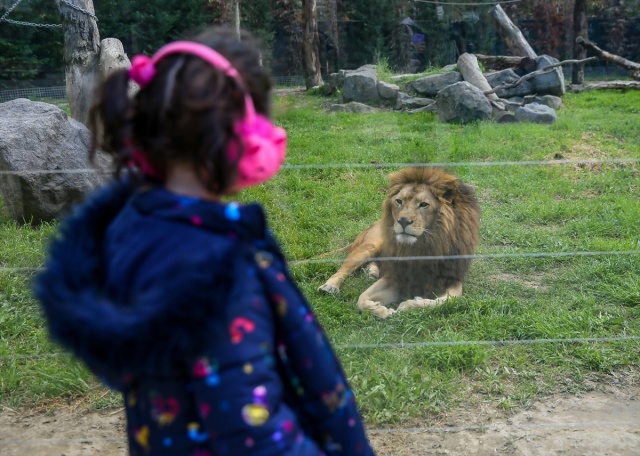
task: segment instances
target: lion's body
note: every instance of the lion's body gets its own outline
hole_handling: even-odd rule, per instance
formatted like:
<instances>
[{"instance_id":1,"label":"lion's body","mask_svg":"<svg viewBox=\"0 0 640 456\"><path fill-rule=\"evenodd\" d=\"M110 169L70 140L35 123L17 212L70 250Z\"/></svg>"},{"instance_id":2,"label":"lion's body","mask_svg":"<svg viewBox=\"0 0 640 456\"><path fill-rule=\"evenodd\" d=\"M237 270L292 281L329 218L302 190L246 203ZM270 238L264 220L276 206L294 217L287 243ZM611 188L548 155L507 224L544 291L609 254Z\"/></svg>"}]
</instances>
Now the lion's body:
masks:
<instances>
[{"instance_id":1,"label":"lion's body","mask_svg":"<svg viewBox=\"0 0 640 456\"><path fill-rule=\"evenodd\" d=\"M370 265L370 277L379 272L379 280L363 293L358 300L360 310L367 309L384 318L396 311L385 307L394 302L400 302L398 310L437 305L451 296L459 296L462 291L462 285L471 261L468 256L473 254L478 243L480 211L472 188L445 171L435 168L418 167L403 169L389 176L389 191L382 208L382 217L356 238L343 265L319 290L336 293L347 275L360 266L376 258L382 259ZM437 259L414 259L417 257L446 257ZM397 257L408 259L404 261L391 260Z\"/></svg>"}]
</instances>

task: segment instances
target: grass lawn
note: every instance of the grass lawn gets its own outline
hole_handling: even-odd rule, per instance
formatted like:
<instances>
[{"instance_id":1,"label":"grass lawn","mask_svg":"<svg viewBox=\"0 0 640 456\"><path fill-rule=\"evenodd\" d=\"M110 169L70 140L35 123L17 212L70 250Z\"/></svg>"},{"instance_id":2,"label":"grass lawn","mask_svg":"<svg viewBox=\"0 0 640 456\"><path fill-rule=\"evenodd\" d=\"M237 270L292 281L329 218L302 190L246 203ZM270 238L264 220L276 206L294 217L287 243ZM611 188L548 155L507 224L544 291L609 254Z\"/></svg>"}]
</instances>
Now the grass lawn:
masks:
<instances>
[{"instance_id":1,"label":"grass lawn","mask_svg":"<svg viewBox=\"0 0 640 456\"><path fill-rule=\"evenodd\" d=\"M328 99L297 94L276 98L276 120L289 132L290 144L287 166L274 180L240 195L243 201L258 200L266 206L272 228L292 263L290 268L337 348L359 400L365 420L371 425L414 424L463 404L469 407L488 401L509 411L523 408L542 395L560 391L581 391L586 380L637 371L640 359L640 254L640 241L640 162L605 161L611 159L640 159L640 91L566 94L555 125L477 123L464 126L439 123L431 113L412 115L388 112L364 115L326 113L322 107ZM362 230L378 218L386 190L386 175L403 163L448 163L447 169L475 187L482 208L480 258L473 261L462 296L438 308L399 313L385 321L358 312L354 302L370 281L361 273L347 279L339 296L322 295L315 290L339 267L340 255L332 262L305 261L348 244ZM52 235L54 226L35 228L17 226L0 210L0 283L0 405L18 407L85 397L88 407L119 406L118 396L106 392L80 364L65 356L48 356L62 350L48 341L39 311L29 292L30 268L42 266L45 241ZM597 160L589 163L509 164L524 161ZM571 342L547 341L562 338Z\"/></svg>"}]
</instances>

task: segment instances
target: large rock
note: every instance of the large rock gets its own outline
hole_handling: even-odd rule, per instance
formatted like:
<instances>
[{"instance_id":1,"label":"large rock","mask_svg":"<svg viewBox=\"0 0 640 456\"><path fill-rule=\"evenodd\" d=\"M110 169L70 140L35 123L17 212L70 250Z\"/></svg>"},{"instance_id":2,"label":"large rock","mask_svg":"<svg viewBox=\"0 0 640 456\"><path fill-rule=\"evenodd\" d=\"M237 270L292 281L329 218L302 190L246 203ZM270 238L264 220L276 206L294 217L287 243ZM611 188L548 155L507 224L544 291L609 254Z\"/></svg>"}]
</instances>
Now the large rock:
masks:
<instances>
[{"instance_id":1,"label":"large rock","mask_svg":"<svg viewBox=\"0 0 640 456\"><path fill-rule=\"evenodd\" d=\"M503 84L510 84L514 83L520 79L520 76L512 69L506 69L501 71L486 74L485 77L492 88L495 88ZM511 88L499 90L496 94L501 98L509 98L517 96L525 96L532 93L532 85L530 81L526 80L516 86Z\"/></svg>"},{"instance_id":2,"label":"large rock","mask_svg":"<svg viewBox=\"0 0 640 456\"><path fill-rule=\"evenodd\" d=\"M515 118L521 122L530 122L537 123L552 124L557 121L557 115L554 109L542 104L536 103L531 103L517 109L515 112Z\"/></svg>"},{"instance_id":3,"label":"large rock","mask_svg":"<svg viewBox=\"0 0 640 456\"><path fill-rule=\"evenodd\" d=\"M431 75L412 81L406 85L406 89L408 90L427 97L435 97L439 91L452 84L462 81L462 75L458 72L448 72L446 73Z\"/></svg>"},{"instance_id":4,"label":"large rock","mask_svg":"<svg viewBox=\"0 0 640 456\"><path fill-rule=\"evenodd\" d=\"M107 38L101 41L100 46L99 66L100 78L103 80L107 78L113 71L120 69L129 69L131 65L130 61L125 52L121 41L115 38ZM128 90L131 97L139 90L139 86L131 80Z\"/></svg>"},{"instance_id":5,"label":"large rock","mask_svg":"<svg viewBox=\"0 0 640 456\"><path fill-rule=\"evenodd\" d=\"M405 109L409 110L418 109L425 107L430 106L435 103L435 100L423 97L413 97L403 92L399 92L396 101L395 109L398 110Z\"/></svg>"},{"instance_id":6,"label":"large rock","mask_svg":"<svg viewBox=\"0 0 640 456\"><path fill-rule=\"evenodd\" d=\"M377 83L377 73L374 65L365 65L356 70L346 71L344 75L343 84L343 99L345 103L353 101L368 104L377 104L380 98Z\"/></svg>"},{"instance_id":7,"label":"large rock","mask_svg":"<svg viewBox=\"0 0 640 456\"><path fill-rule=\"evenodd\" d=\"M447 86L436 95L436 111L441 120L448 122L453 122L466 123L478 120L485 120L490 118L492 114L492 106L488 99L481 90L468 82L464 81Z\"/></svg>"},{"instance_id":8,"label":"large rock","mask_svg":"<svg viewBox=\"0 0 640 456\"><path fill-rule=\"evenodd\" d=\"M387 83L382 81L378 81L377 88L380 98L384 101L388 103L394 104L398 97L399 91L399 86L394 84Z\"/></svg>"},{"instance_id":9,"label":"large rock","mask_svg":"<svg viewBox=\"0 0 640 456\"><path fill-rule=\"evenodd\" d=\"M97 156L97 167L104 172L92 171L87 159L87 154L90 144L90 132L83 124L67 116L65 112L53 105L21 99L0 103L0 170L8 173L0 173L0 194L12 218L19 223L30 222L37 224L55 219L75 203L81 200L86 193L108 179L109 159L102 155ZM60 172L68 170L87 170L79 172Z\"/></svg>"},{"instance_id":10,"label":"large rock","mask_svg":"<svg viewBox=\"0 0 640 456\"><path fill-rule=\"evenodd\" d=\"M534 76L531 80L534 92L539 95L546 95L544 94L554 95L560 97L564 95L566 91L564 76L563 71L561 66L552 69L549 73ZM536 58L536 70L540 70L550 65L559 63L559 60L549 55L542 55Z\"/></svg>"}]
</instances>

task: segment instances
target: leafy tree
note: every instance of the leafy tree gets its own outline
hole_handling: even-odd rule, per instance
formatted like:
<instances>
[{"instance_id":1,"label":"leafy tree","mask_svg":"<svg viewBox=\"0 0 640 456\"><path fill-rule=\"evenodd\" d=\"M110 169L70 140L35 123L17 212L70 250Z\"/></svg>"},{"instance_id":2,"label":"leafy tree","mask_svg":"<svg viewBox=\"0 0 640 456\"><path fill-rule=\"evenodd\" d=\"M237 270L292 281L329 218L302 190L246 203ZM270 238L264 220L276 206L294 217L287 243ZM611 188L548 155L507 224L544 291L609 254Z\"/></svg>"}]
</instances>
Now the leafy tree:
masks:
<instances>
[{"instance_id":1,"label":"leafy tree","mask_svg":"<svg viewBox=\"0 0 640 456\"><path fill-rule=\"evenodd\" d=\"M62 51L63 43L63 35L61 27L39 27L1 22L0 27L0 85L7 85L1 81L29 80L46 72L63 73ZM39 24L61 24L61 19L54 2L50 0L29 0L11 12L8 18L13 20Z\"/></svg>"},{"instance_id":2,"label":"leafy tree","mask_svg":"<svg viewBox=\"0 0 640 456\"><path fill-rule=\"evenodd\" d=\"M102 0L95 2L96 14L100 20L99 25L101 38L113 37L122 41L125 51L130 55L138 53L151 53L168 41L183 38L199 31L213 23L217 15L200 0Z\"/></svg>"}]
</instances>

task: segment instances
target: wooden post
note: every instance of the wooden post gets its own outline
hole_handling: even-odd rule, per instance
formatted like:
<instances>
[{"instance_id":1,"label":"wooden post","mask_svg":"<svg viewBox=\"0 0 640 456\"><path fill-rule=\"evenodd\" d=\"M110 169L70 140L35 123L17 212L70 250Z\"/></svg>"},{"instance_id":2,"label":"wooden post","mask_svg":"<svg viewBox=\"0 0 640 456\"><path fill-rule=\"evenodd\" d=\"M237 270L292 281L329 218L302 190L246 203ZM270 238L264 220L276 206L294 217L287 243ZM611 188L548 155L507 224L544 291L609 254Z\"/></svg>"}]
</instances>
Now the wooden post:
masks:
<instances>
[{"instance_id":1,"label":"wooden post","mask_svg":"<svg viewBox=\"0 0 640 456\"><path fill-rule=\"evenodd\" d=\"M239 1L241 0L232 0L232 10L233 26L237 37L240 38L240 12Z\"/></svg>"},{"instance_id":2,"label":"wooden post","mask_svg":"<svg viewBox=\"0 0 640 456\"><path fill-rule=\"evenodd\" d=\"M497 30L509 48L513 55L528 57L532 59L537 58L537 55L526 40L519 29L515 26L508 16L501 7L500 5L497 5L489 11L489 15L497 29Z\"/></svg>"},{"instance_id":3,"label":"wooden post","mask_svg":"<svg viewBox=\"0 0 640 456\"><path fill-rule=\"evenodd\" d=\"M83 124L87 125L94 87L99 75L99 62L100 38L92 0L74 0L75 8L70 6L66 0L55 0L62 17L62 22L64 34L64 59L66 82L66 89L72 117Z\"/></svg>"},{"instance_id":4,"label":"wooden post","mask_svg":"<svg viewBox=\"0 0 640 456\"><path fill-rule=\"evenodd\" d=\"M575 0L573 15L573 25L574 37L587 36L588 29L587 10L586 0ZM572 84L584 84L585 68L584 64L574 64L572 67ZM582 60L586 58L588 51L574 40L573 53L573 58L577 60Z\"/></svg>"}]
</instances>

